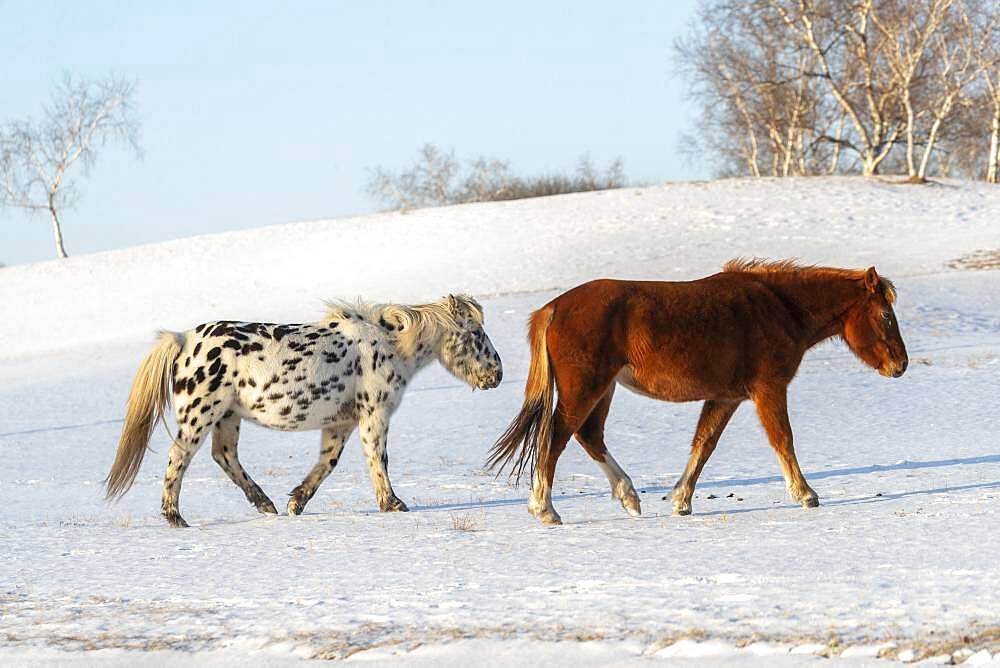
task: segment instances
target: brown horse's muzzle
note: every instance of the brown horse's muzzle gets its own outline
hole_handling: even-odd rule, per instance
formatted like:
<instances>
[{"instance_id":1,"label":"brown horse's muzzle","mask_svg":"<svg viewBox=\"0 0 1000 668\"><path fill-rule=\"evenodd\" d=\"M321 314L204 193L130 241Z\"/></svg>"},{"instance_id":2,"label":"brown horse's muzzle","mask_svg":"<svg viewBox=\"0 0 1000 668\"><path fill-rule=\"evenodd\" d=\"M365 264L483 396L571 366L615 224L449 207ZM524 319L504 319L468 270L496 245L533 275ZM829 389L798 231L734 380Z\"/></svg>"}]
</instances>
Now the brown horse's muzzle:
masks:
<instances>
[{"instance_id":1,"label":"brown horse's muzzle","mask_svg":"<svg viewBox=\"0 0 1000 668\"><path fill-rule=\"evenodd\" d=\"M887 377L898 378L904 374L908 366L908 359L905 355L899 362L890 362L883 365L879 370L880 374Z\"/></svg>"}]
</instances>

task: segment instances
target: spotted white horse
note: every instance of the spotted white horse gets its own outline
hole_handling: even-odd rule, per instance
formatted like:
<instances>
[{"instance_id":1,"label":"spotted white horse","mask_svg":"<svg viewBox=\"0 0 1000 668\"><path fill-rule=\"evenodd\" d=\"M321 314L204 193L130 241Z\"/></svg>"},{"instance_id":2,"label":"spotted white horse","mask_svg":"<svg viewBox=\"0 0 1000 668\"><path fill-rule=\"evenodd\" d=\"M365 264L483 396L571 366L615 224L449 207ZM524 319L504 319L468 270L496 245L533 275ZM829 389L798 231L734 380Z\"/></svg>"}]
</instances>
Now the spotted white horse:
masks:
<instances>
[{"instance_id":1,"label":"spotted white horse","mask_svg":"<svg viewBox=\"0 0 1000 668\"><path fill-rule=\"evenodd\" d=\"M291 491L287 507L289 515L298 515L336 465L347 438L358 427L380 511L407 511L406 505L395 495L388 477L386 443L390 418L414 374L435 359L460 380L480 389L496 388L502 377L502 363L483 327L483 311L470 296L452 296L424 305L333 304L323 321L310 324L273 324L221 321L206 323L184 333L162 332L139 368L128 398L126 418L114 463L106 480L108 498L122 496L134 483L156 421L163 420L173 387L173 405L179 432L170 447L162 497L162 514L172 527L187 526L178 506L183 475L192 458L211 431L213 458L261 513L278 514L273 503L242 467L236 454L240 423L243 418L270 428L289 431L323 430L319 460L300 485Z\"/></svg>"}]
</instances>

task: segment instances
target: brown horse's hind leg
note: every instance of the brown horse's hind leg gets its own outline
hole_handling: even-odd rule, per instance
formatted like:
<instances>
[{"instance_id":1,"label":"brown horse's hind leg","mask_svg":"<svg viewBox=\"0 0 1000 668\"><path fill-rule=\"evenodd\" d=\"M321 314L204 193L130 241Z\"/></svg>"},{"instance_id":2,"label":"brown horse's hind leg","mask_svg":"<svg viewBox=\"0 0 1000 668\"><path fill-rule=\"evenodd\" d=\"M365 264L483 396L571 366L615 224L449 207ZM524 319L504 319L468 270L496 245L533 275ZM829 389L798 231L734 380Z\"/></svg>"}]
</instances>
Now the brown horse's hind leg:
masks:
<instances>
[{"instance_id":1,"label":"brown horse's hind leg","mask_svg":"<svg viewBox=\"0 0 1000 668\"><path fill-rule=\"evenodd\" d=\"M254 480L250 478L238 459L238 446L239 428L241 419L238 415L231 413L223 417L214 427L212 433L212 457L228 476L244 493L248 501L256 507L259 512L266 514L277 514L277 510L272 502Z\"/></svg>"},{"instance_id":2,"label":"brown horse's hind leg","mask_svg":"<svg viewBox=\"0 0 1000 668\"><path fill-rule=\"evenodd\" d=\"M528 508L529 512L545 524L554 525L563 523L552 505L551 492L557 462L572 435L578 431L597 403L603 396L611 381L610 377L605 383L586 385L581 382L565 383L565 387L585 388L574 393L559 391L557 405L554 411L550 443L547 449L543 448L539 450Z\"/></svg>"},{"instance_id":3,"label":"brown horse's hind leg","mask_svg":"<svg viewBox=\"0 0 1000 668\"><path fill-rule=\"evenodd\" d=\"M613 497L621 502L628 514L634 517L641 516L641 507L639 499L631 480L608 451L604 439L604 426L609 410L616 385L612 383L575 435L578 441L587 453L603 471L608 479Z\"/></svg>"},{"instance_id":4,"label":"brown horse's hind leg","mask_svg":"<svg viewBox=\"0 0 1000 668\"><path fill-rule=\"evenodd\" d=\"M567 419L560 409L561 405L556 408L553 418L553 424L551 436L548 448L539 450L532 482L532 488L528 503L528 512L546 525L557 525L562 524L562 520L552 504L551 493L556 464L575 428L568 423Z\"/></svg>"},{"instance_id":5,"label":"brown horse's hind leg","mask_svg":"<svg viewBox=\"0 0 1000 668\"><path fill-rule=\"evenodd\" d=\"M713 452L722 433L739 404L738 402L726 402L709 400L704 403L691 447L691 453L684 472L672 492L673 510L675 515L691 515L691 500L696 483L705 464Z\"/></svg>"},{"instance_id":6,"label":"brown horse's hind leg","mask_svg":"<svg viewBox=\"0 0 1000 668\"><path fill-rule=\"evenodd\" d=\"M786 487L791 498L805 507L815 507L819 505L818 495L807 483L800 469L793 447L793 437L787 413L787 403L785 387L780 389L753 393L753 397L760 420L779 459L786 482Z\"/></svg>"}]
</instances>

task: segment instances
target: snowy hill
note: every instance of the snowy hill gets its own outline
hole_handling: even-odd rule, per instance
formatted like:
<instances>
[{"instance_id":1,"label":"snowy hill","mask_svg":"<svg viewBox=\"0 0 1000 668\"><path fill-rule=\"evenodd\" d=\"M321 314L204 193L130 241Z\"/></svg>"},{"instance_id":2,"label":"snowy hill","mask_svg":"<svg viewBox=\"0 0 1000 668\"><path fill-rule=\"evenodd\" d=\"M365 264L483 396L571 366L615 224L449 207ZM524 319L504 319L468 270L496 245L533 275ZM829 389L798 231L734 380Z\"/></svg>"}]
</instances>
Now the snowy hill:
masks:
<instances>
[{"instance_id":1,"label":"snowy hill","mask_svg":"<svg viewBox=\"0 0 1000 668\"><path fill-rule=\"evenodd\" d=\"M184 239L172 242L5 269L0 279L0 358L94 342L143 338L156 328L184 328L191 322L214 318L300 319L316 312L325 298L364 295L372 299L410 301L433 298L450 291L468 291L479 296L565 287L599 276L677 280L713 273L731 256L798 257L807 262L847 266L877 265L888 276L904 276L942 271L946 262L970 251L1000 247L1000 197L990 185L952 182L922 188L842 177L801 180L766 179L684 183L487 204L477 204L284 225Z\"/></svg>"},{"instance_id":2,"label":"snowy hill","mask_svg":"<svg viewBox=\"0 0 1000 668\"><path fill-rule=\"evenodd\" d=\"M434 665L550 659L557 664L685 663L696 655L727 662L800 665L823 653L853 665L877 654L902 660L969 650L999 653L1000 547L1000 270L973 271L955 259L1000 248L1000 187L949 181L920 187L853 178L689 183L292 224L203 237L0 270L0 537L0 663L45 661L131 663L142 650L155 662L252 660L276 665L311 656ZM809 512L788 500L776 461L750 407L741 407L701 479L690 518L671 517L666 495L684 466L699 406L658 403L619 391L608 424L608 447L642 492L643 518L630 519L611 498L603 475L573 443L560 462L554 493L565 527L542 528L525 511L526 492L481 470L486 451L519 407L527 364L526 315L566 287L599 276L676 280L710 274L733 256L795 257L818 264L877 268L900 289L897 313L912 363L904 378L888 381L863 366L840 344L825 344L809 354L788 396L799 461L824 505ZM157 328L183 329L206 319L233 318L291 322L314 319L330 297L420 301L452 292L472 292L486 308L486 327L505 363L505 382L496 390L472 393L438 368L418 376L390 430L389 455L394 487L413 513L378 514L356 436L303 517L262 517L252 509L203 448L185 478L181 503L192 530L169 530L157 513L168 438L159 429L135 487L118 505L104 504L100 482L111 464L130 378ZM286 434L247 427L239 451L248 470L276 502L295 486L316 460L318 433Z\"/></svg>"}]
</instances>

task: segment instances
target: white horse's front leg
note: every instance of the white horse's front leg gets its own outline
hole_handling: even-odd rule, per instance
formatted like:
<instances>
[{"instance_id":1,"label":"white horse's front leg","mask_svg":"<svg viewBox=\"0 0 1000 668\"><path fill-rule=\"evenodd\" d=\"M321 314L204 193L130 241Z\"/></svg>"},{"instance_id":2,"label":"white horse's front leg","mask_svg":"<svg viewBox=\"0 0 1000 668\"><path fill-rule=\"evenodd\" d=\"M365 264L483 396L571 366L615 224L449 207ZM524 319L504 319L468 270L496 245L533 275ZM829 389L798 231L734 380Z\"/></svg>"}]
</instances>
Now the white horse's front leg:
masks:
<instances>
[{"instance_id":1,"label":"white horse's front leg","mask_svg":"<svg viewBox=\"0 0 1000 668\"><path fill-rule=\"evenodd\" d=\"M388 464L387 448L388 415L375 410L372 414L366 415L359 420L359 431L379 509L384 512L395 511L408 511L407 506L395 495L390 482L387 468Z\"/></svg>"},{"instance_id":2,"label":"white horse's front leg","mask_svg":"<svg viewBox=\"0 0 1000 668\"><path fill-rule=\"evenodd\" d=\"M346 423L327 427L322 432L321 449L318 463L313 468L300 485L290 491L287 505L288 515L297 515L301 514L305 506L313 496L320 485L333 470L337 464L346 441L355 427L353 423Z\"/></svg>"}]
</instances>

